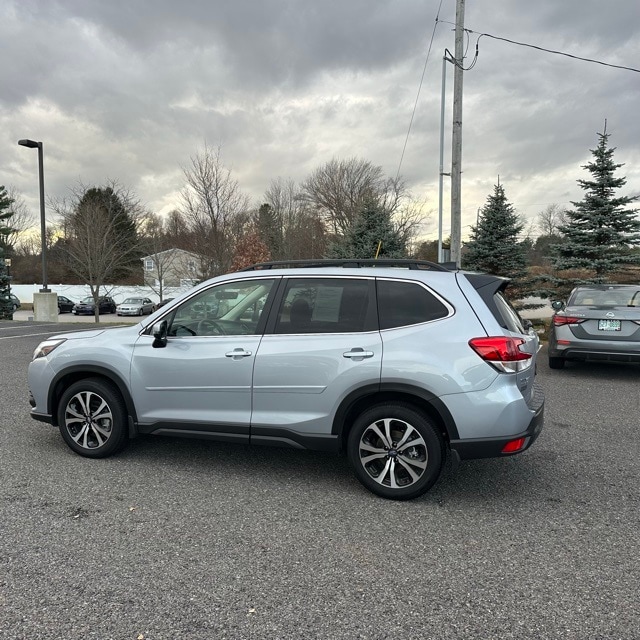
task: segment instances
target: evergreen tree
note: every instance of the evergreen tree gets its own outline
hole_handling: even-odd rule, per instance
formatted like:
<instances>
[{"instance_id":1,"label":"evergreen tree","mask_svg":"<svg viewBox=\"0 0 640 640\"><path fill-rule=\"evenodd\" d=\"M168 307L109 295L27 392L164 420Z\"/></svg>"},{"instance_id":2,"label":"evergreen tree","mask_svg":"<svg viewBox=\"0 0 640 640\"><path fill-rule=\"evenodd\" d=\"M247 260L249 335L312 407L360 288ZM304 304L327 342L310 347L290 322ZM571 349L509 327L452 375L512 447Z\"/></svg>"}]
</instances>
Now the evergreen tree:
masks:
<instances>
[{"instance_id":1,"label":"evergreen tree","mask_svg":"<svg viewBox=\"0 0 640 640\"><path fill-rule=\"evenodd\" d=\"M369 199L364 203L354 224L342 239L336 241L329 246L328 257L333 258L358 258L362 259L378 257L383 258L403 258L407 256L406 244L399 230L395 228L391 219L391 214L373 200Z\"/></svg>"},{"instance_id":2,"label":"evergreen tree","mask_svg":"<svg viewBox=\"0 0 640 640\"><path fill-rule=\"evenodd\" d=\"M12 305L10 297L10 278L8 270L5 264L5 255L6 237L14 230L8 225L8 221L13 214L10 208L14 201L8 195L4 186L0 186L0 319L12 319Z\"/></svg>"},{"instance_id":3,"label":"evergreen tree","mask_svg":"<svg viewBox=\"0 0 640 640\"><path fill-rule=\"evenodd\" d=\"M586 192L581 202L571 202L575 209L566 211L566 223L559 226L559 230L564 236L564 242L553 247L555 256L554 265L558 270L585 269L591 274L583 279L573 278L564 285L584 283L605 283L611 273L620 270L621 266L640 263L640 254L632 251L634 246L640 245L640 220L637 216L638 210L626 208L638 197L616 196L614 192L626 184L626 178L613 175L623 165L615 163L613 157L615 147L609 149L605 124L605 133L598 133L599 143L596 149L591 150L594 160L582 166L591 174L591 179L578 179L578 184Z\"/></svg>"},{"instance_id":4,"label":"evergreen tree","mask_svg":"<svg viewBox=\"0 0 640 640\"><path fill-rule=\"evenodd\" d=\"M258 235L267 248L273 260L278 260L283 259L283 222L281 218L273 207L267 203L260 205L256 218L255 224Z\"/></svg>"},{"instance_id":5,"label":"evergreen tree","mask_svg":"<svg viewBox=\"0 0 640 640\"><path fill-rule=\"evenodd\" d=\"M526 296L526 245L517 239L524 226L514 209L512 204L508 202L503 185L497 184L480 213L477 225L471 228L470 241L465 244L463 255L463 266L467 269L474 270L510 278L512 282L510 289L510 298L517 299Z\"/></svg>"}]
</instances>

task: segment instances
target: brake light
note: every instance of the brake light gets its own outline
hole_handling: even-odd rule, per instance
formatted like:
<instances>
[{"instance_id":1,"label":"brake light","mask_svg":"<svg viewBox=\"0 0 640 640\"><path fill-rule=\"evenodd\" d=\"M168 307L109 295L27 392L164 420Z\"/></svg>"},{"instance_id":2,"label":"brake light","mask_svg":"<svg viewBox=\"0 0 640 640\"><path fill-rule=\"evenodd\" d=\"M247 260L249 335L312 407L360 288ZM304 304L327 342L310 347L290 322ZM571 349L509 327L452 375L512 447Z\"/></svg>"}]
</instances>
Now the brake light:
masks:
<instances>
[{"instance_id":1,"label":"brake light","mask_svg":"<svg viewBox=\"0 0 640 640\"><path fill-rule=\"evenodd\" d=\"M518 452L524 448L526 442L526 438L522 437L511 441L509 441L503 448L501 452L505 454Z\"/></svg>"},{"instance_id":2,"label":"brake light","mask_svg":"<svg viewBox=\"0 0 640 640\"><path fill-rule=\"evenodd\" d=\"M579 324L585 321L587 319L572 316L554 315L553 318L553 322L554 326L573 325Z\"/></svg>"},{"instance_id":3,"label":"brake light","mask_svg":"<svg viewBox=\"0 0 640 640\"><path fill-rule=\"evenodd\" d=\"M494 337L484 337L474 338L469 341L471 348L484 360L490 364L500 372L513 373L525 370L532 365L532 354L524 352L519 348L527 342L524 339L500 336Z\"/></svg>"}]
</instances>

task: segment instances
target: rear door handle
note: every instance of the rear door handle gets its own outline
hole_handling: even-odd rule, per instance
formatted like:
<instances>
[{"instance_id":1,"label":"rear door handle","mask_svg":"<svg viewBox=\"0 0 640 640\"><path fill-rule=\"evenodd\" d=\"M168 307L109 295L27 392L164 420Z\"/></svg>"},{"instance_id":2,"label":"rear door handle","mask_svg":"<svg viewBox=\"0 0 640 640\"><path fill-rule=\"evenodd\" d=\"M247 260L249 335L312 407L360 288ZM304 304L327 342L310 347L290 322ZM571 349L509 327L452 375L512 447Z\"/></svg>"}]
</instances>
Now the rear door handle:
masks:
<instances>
[{"instance_id":1,"label":"rear door handle","mask_svg":"<svg viewBox=\"0 0 640 640\"><path fill-rule=\"evenodd\" d=\"M352 359L358 361L362 360L366 358L370 358L374 356L374 352L370 351L366 351L361 348L353 348L351 351L343 353L343 357Z\"/></svg>"},{"instance_id":2,"label":"rear door handle","mask_svg":"<svg viewBox=\"0 0 640 640\"><path fill-rule=\"evenodd\" d=\"M240 358L248 357L252 355L252 351L247 351L242 348L237 348L232 351L226 353L225 356L232 359L237 360L242 359Z\"/></svg>"}]
</instances>

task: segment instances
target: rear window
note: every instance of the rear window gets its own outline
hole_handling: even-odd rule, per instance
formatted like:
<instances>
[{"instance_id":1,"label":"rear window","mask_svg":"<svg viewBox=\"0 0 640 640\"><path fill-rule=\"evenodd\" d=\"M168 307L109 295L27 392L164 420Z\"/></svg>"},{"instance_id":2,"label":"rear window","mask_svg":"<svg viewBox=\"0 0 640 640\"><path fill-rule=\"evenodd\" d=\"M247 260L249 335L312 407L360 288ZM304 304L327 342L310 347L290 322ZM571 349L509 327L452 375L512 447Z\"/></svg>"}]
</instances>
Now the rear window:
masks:
<instances>
[{"instance_id":1,"label":"rear window","mask_svg":"<svg viewBox=\"0 0 640 640\"><path fill-rule=\"evenodd\" d=\"M377 286L380 329L386 329L428 322L449 316L449 308L439 299L419 284L406 282L389 280L377 280Z\"/></svg>"},{"instance_id":2,"label":"rear window","mask_svg":"<svg viewBox=\"0 0 640 640\"><path fill-rule=\"evenodd\" d=\"M584 289L575 291L568 302L568 306L594 306L605 307L628 306L635 307L640 306L640 289L628 288L622 289L613 287L608 289Z\"/></svg>"}]
</instances>

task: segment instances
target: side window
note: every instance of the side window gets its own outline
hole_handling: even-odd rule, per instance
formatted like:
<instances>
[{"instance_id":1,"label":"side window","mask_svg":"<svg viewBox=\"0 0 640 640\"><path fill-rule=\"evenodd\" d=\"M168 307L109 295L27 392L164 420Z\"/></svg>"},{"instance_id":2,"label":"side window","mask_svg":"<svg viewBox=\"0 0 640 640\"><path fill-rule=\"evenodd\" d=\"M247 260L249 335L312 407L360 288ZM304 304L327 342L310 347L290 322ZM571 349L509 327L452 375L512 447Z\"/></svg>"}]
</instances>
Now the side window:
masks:
<instances>
[{"instance_id":1,"label":"side window","mask_svg":"<svg viewBox=\"0 0 640 640\"><path fill-rule=\"evenodd\" d=\"M211 287L186 301L175 310L169 319L168 336L179 336L251 335L256 333L269 295L273 289L274 279L260 279L258 280L238 281L230 282Z\"/></svg>"},{"instance_id":2,"label":"side window","mask_svg":"<svg viewBox=\"0 0 640 640\"><path fill-rule=\"evenodd\" d=\"M380 329L387 329L427 322L448 316L449 311L446 305L434 295L418 284L400 281L386 280L377 280L378 306Z\"/></svg>"},{"instance_id":3,"label":"side window","mask_svg":"<svg viewBox=\"0 0 640 640\"><path fill-rule=\"evenodd\" d=\"M292 278L287 283L284 295L277 317L274 332L278 334L322 333L346 333L375 330L375 317L373 311L372 281L364 279L321 278Z\"/></svg>"},{"instance_id":4,"label":"side window","mask_svg":"<svg viewBox=\"0 0 640 640\"><path fill-rule=\"evenodd\" d=\"M501 293L496 293L494 296L494 300L497 308L503 320L504 326L510 331L522 334L526 333L519 316L510 304Z\"/></svg>"}]
</instances>

